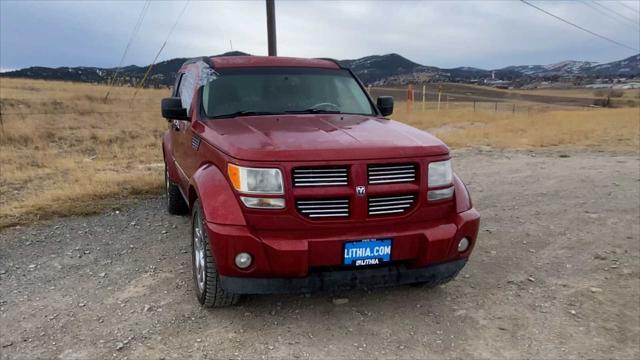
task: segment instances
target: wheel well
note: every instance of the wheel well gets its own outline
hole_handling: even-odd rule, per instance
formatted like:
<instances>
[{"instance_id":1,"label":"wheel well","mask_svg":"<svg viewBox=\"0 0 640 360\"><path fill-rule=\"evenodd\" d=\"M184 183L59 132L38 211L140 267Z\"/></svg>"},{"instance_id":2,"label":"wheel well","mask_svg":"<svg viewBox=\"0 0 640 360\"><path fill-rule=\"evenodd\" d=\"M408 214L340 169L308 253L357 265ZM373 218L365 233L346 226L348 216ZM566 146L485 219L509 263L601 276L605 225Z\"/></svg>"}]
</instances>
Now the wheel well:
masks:
<instances>
[{"instance_id":1,"label":"wheel well","mask_svg":"<svg viewBox=\"0 0 640 360\"><path fill-rule=\"evenodd\" d=\"M197 193L194 186L191 185L189 188L188 192L188 196L189 208L192 208L195 201L198 197Z\"/></svg>"}]
</instances>

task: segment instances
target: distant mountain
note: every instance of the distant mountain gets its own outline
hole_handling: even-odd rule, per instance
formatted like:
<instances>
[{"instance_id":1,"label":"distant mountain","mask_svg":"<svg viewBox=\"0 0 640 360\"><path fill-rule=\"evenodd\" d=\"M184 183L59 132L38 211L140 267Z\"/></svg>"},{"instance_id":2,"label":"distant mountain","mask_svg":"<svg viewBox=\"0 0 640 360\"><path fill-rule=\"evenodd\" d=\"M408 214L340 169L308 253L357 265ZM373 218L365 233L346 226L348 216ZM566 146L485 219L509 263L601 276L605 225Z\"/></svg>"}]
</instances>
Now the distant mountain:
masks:
<instances>
[{"instance_id":1,"label":"distant mountain","mask_svg":"<svg viewBox=\"0 0 640 360\"><path fill-rule=\"evenodd\" d=\"M375 55L353 60L340 60L339 63L343 66L349 68L358 75L361 81L367 84L396 76L407 75L417 73L437 73L441 70L434 67L430 67L418 64L407 59L397 54L394 53L385 55Z\"/></svg>"},{"instance_id":2,"label":"distant mountain","mask_svg":"<svg viewBox=\"0 0 640 360\"><path fill-rule=\"evenodd\" d=\"M585 61L567 61L546 65L530 65L510 66L500 69L488 70L470 67L461 67L450 69L445 69L418 64L398 54L393 53L384 55L373 55L357 59L339 60L340 65L350 68L366 84L383 85L443 81L482 83L491 83L506 81L520 85L535 81L556 81L560 79L627 78L640 77L640 54L622 60L601 64ZM0 74L0 76L22 78L106 83L111 79L116 70L115 68L79 67L61 67L57 68L31 67ZM152 87L168 86L173 84L176 72L188 58L174 58L154 65L145 84ZM134 85L139 83L147 70L146 66L129 65L120 69L117 82L120 85ZM236 51L215 56L249 56L249 54Z\"/></svg>"},{"instance_id":3,"label":"distant mountain","mask_svg":"<svg viewBox=\"0 0 640 360\"><path fill-rule=\"evenodd\" d=\"M589 71L592 75L597 75L608 76L614 74L625 76L638 76L640 73L640 54L638 54L625 59L604 64L595 65L590 68Z\"/></svg>"},{"instance_id":4,"label":"distant mountain","mask_svg":"<svg viewBox=\"0 0 640 360\"><path fill-rule=\"evenodd\" d=\"M0 76L19 78L72 81L98 83L108 83L118 68L76 67L71 68L69 67L49 68L43 67L30 67L28 68L2 73ZM176 58L160 62L154 65L149 73L145 85L153 87L173 85L177 71L188 58ZM143 67L134 65L123 67L118 71L117 83L120 85L136 85L143 79L144 75L148 69L148 65ZM249 54L238 51L235 51L213 56L248 56Z\"/></svg>"}]
</instances>

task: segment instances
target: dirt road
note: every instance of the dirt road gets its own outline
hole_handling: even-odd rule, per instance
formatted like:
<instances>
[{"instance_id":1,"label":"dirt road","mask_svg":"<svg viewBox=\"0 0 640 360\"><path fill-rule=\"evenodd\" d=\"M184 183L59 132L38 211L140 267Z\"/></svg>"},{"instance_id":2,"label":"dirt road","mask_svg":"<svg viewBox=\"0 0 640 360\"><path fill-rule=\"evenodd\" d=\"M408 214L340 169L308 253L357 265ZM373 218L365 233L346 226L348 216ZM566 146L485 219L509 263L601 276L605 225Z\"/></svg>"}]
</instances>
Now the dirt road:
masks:
<instances>
[{"instance_id":1,"label":"dirt road","mask_svg":"<svg viewBox=\"0 0 640 360\"><path fill-rule=\"evenodd\" d=\"M187 218L166 215L161 198L144 201L134 208L91 217L62 219L35 226L4 230L0 235L0 359L43 358L80 359L101 358L157 359L270 358L528 358L640 358L640 161L636 155L547 151L536 153L468 150L454 153L454 167L468 184L482 217L480 240L471 260L456 281L436 289L399 288L338 294L349 302L336 306L329 294L306 296L251 296L237 307L218 310L201 310L192 292Z\"/></svg>"}]
</instances>

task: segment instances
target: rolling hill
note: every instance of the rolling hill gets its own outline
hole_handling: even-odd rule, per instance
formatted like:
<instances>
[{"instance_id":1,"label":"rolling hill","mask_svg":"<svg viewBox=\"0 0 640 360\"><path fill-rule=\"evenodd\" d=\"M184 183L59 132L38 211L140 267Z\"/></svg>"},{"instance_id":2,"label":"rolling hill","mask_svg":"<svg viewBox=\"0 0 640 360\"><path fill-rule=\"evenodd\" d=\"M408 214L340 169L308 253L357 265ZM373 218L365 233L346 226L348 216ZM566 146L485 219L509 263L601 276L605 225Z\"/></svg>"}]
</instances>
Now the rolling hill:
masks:
<instances>
[{"instance_id":1,"label":"rolling hill","mask_svg":"<svg viewBox=\"0 0 640 360\"><path fill-rule=\"evenodd\" d=\"M501 80L523 83L538 80L547 80L554 81L560 78L583 78L640 77L640 54L622 60L601 64L585 61L568 61L545 65L528 65L510 66L499 69L488 70L470 67L462 67L447 69L422 65L395 53L383 55L373 55L357 59L339 60L342 65L352 69L365 84L383 85L433 81L478 82ZM113 68L81 67L61 67L57 68L37 67L31 67L0 74L5 77L103 83L107 83L117 69ZM152 87L168 86L173 84L175 73L187 58L175 58L154 64L145 85ZM137 85L146 73L147 67L132 65L120 69L117 82L120 85ZM250 55L245 53L236 51L215 56L227 56Z\"/></svg>"}]
</instances>

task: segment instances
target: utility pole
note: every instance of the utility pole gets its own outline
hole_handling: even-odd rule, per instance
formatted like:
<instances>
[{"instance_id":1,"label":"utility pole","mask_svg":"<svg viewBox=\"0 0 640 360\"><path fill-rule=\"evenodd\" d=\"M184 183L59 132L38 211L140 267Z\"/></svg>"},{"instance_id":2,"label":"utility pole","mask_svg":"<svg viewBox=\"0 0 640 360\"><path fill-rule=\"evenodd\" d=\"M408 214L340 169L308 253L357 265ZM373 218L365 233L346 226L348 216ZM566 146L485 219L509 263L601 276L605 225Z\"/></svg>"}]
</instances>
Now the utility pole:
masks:
<instances>
[{"instance_id":1,"label":"utility pole","mask_svg":"<svg viewBox=\"0 0 640 360\"><path fill-rule=\"evenodd\" d=\"M275 15L275 0L266 0L267 29L268 43L268 56L277 56L276 32Z\"/></svg>"}]
</instances>

